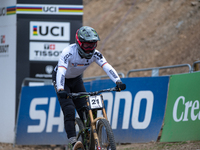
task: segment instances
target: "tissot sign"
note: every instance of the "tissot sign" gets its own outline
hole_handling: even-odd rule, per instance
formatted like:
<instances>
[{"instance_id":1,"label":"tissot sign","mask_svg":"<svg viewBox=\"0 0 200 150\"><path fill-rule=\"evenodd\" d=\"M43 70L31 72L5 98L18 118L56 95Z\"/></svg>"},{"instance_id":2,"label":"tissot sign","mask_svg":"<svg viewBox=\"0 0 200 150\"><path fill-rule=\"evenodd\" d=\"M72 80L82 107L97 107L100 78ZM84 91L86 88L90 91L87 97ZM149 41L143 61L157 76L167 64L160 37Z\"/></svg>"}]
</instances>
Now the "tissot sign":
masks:
<instances>
[{"instance_id":1,"label":"tissot sign","mask_svg":"<svg viewBox=\"0 0 200 150\"><path fill-rule=\"evenodd\" d=\"M61 41L69 41L70 39L70 23L66 22L45 22L35 21L31 21L30 24L30 31L29 29L30 35L30 40L44 40Z\"/></svg>"},{"instance_id":2,"label":"tissot sign","mask_svg":"<svg viewBox=\"0 0 200 150\"><path fill-rule=\"evenodd\" d=\"M29 53L29 60L32 61L58 61L59 57L62 52L62 51L65 47L69 45L69 43L65 43L51 42L30 42L29 47L30 45L29 50L30 50Z\"/></svg>"}]
</instances>

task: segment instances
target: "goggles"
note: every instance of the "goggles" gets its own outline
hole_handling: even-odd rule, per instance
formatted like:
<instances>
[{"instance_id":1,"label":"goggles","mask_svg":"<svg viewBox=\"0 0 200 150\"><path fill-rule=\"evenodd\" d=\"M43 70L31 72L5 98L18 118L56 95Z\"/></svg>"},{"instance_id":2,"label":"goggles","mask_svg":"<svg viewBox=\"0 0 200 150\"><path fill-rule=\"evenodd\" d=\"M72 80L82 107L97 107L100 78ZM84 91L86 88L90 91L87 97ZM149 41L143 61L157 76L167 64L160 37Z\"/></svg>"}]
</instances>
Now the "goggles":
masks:
<instances>
[{"instance_id":1,"label":"goggles","mask_svg":"<svg viewBox=\"0 0 200 150\"><path fill-rule=\"evenodd\" d=\"M82 44L81 43L81 48L87 53L92 53L93 51L97 46L97 42L81 42Z\"/></svg>"}]
</instances>

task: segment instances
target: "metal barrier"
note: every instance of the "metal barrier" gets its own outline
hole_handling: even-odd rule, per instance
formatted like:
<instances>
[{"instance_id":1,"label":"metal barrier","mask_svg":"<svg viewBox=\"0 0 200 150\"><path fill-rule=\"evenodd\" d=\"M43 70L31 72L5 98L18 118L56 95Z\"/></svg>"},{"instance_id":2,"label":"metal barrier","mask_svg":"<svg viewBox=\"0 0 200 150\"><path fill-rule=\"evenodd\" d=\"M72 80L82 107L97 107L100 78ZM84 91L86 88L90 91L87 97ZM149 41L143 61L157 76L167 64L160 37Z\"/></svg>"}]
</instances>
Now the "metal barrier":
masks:
<instances>
[{"instance_id":1,"label":"metal barrier","mask_svg":"<svg viewBox=\"0 0 200 150\"><path fill-rule=\"evenodd\" d=\"M91 77L83 78L83 81L90 80L101 80L103 78L108 78L110 76L106 75L101 75L103 76L97 76ZM122 73L118 73L119 77L120 75L122 79L123 78L126 76Z\"/></svg>"},{"instance_id":2,"label":"metal barrier","mask_svg":"<svg viewBox=\"0 0 200 150\"><path fill-rule=\"evenodd\" d=\"M45 85L52 85L52 79L46 79L32 78L28 78L28 77L24 79L22 83L22 87L25 86L42 85L40 86Z\"/></svg>"},{"instance_id":3,"label":"metal barrier","mask_svg":"<svg viewBox=\"0 0 200 150\"><path fill-rule=\"evenodd\" d=\"M137 69L129 70L126 76L127 77L129 77L130 73L133 72L148 71L152 71L151 77L152 75L152 77L156 76L159 76L159 70L162 69L175 68L184 67L188 67L189 69L188 73L189 72L190 73L194 71L197 71L197 67L195 70L195 67L199 66L196 64L200 63L200 61L195 61L197 62L194 62L192 67L191 68L190 64L184 64L168 66L158 67L151 68ZM22 83L22 88L23 86L44 85L52 85L52 80L50 79L46 79L30 78L25 78ZM83 78L83 81L92 80L99 80L104 78L108 78L110 76L106 75L101 75L103 76L95 76L91 77ZM125 78L125 75L124 74L120 72L120 73L117 74L122 78ZM33 84L30 84L31 83Z\"/></svg>"},{"instance_id":4,"label":"metal barrier","mask_svg":"<svg viewBox=\"0 0 200 150\"><path fill-rule=\"evenodd\" d=\"M195 72L193 71L198 71L199 69L199 65L198 65L200 62L200 61L195 61L192 66L192 71Z\"/></svg>"},{"instance_id":5,"label":"metal barrier","mask_svg":"<svg viewBox=\"0 0 200 150\"><path fill-rule=\"evenodd\" d=\"M129 74L132 72L149 71L153 71L152 72L151 76L153 77L154 76L159 76L159 70L162 69L174 68L181 67L188 67L189 69L189 73L193 72L192 71L192 69L190 65L188 64L181 64L179 65L165 66L161 67L149 68L139 69L129 70L126 77L129 77Z\"/></svg>"},{"instance_id":6,"label":"metal barrier","mask_svg":"<svg viewBox=\"0 0 200 150\"><path fill-rule=\"evenodd\" d=\"M37 86L35 85L39 86L40 84L40 86L47 85L53 85L52 83L52 79L46 79L32 78L28 78L28 77L24 79L22 83L22 87L25 86ZM110 76L106 75L101 75L103 76L97 76L85 78L83 78L83 81L90 80L99 80L103 78L107 78ZM123 78L126 76L122 73L118 73L119 77L120 75L122 79Z\"/></svg>"}]
</instances>

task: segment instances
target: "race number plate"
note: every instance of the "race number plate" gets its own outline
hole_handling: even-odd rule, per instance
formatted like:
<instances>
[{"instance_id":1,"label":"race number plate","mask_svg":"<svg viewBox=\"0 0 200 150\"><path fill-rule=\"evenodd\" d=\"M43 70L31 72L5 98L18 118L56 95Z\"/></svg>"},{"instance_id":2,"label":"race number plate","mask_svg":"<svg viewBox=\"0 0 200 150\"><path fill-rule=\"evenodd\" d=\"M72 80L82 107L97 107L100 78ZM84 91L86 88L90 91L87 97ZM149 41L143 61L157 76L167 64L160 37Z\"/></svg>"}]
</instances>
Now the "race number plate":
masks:
<instances>
[{"instance_id":1,"label":"race number plate","mask_svg":"<svg viewBox=\"0 0 200 150\"><path fill-rule=\"evenodd\" d=\"M100 95L95 95L97 96L90 96L89 99L91 109L99 109L103 108L102 103L102 99Z\"/></svg>"}]
</instances>

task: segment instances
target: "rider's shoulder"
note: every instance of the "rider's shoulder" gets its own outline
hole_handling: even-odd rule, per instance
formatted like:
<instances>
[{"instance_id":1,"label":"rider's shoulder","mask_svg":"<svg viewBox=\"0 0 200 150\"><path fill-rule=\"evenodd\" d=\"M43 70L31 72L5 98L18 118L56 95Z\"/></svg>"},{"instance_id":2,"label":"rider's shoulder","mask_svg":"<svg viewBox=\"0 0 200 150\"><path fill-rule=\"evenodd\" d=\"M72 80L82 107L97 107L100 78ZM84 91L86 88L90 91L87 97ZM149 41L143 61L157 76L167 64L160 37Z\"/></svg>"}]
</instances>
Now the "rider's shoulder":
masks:
<instances>
[{"instance_id":1,"label":"rider's shoulder","mask_svg":"<svg viewBox=\"0 0 200 150\"><path fill-rule=\"evenodd\" d=\"M98 50L95 49L94 54L95 55L102 55L102 53Z\"/></svg>"},{"instance_id":2,"label":"rider's shoulder","mask_svg":"<svg viewBox=\"0 0 200 150\"><path fill-rule=\"evenodd\" d=\"M96 49L95 50L94 52L96 52L100 53L100 51Z\"/></svg>"},{"instance_id":3,"label":"rider's shoulder","mask_svg":"<svg viewBox=\"0 0 200 150\"><path fill-rule=\"evenodd\" d=\"M74 43L75 44L71 44L66 47L63 49L63 53L68 54L68 53L73 54L76 50L76 44Z\"/></svg>"},{"instance_id":4,"label":"rider's shoulder","mask_svg":"<svg viewBox=\"0 0 200 150\"><path fill-rule=\"evenodd\" d=\"M102 55L103 57L103 55L100 51L95 49L94 54L95 55Z\"/></svg>"},{"instance_id":5,"label":"rider's shoulder","mask_svg":"<svg viewBox=\"0 0 200 150\"><path fill-rule=\"evenodd\" d=\"M104 58L104 57L100 51L96 50L95 49L93 56L95 58L99 60L103 58Z\"/></svg>"}]
</instances>

